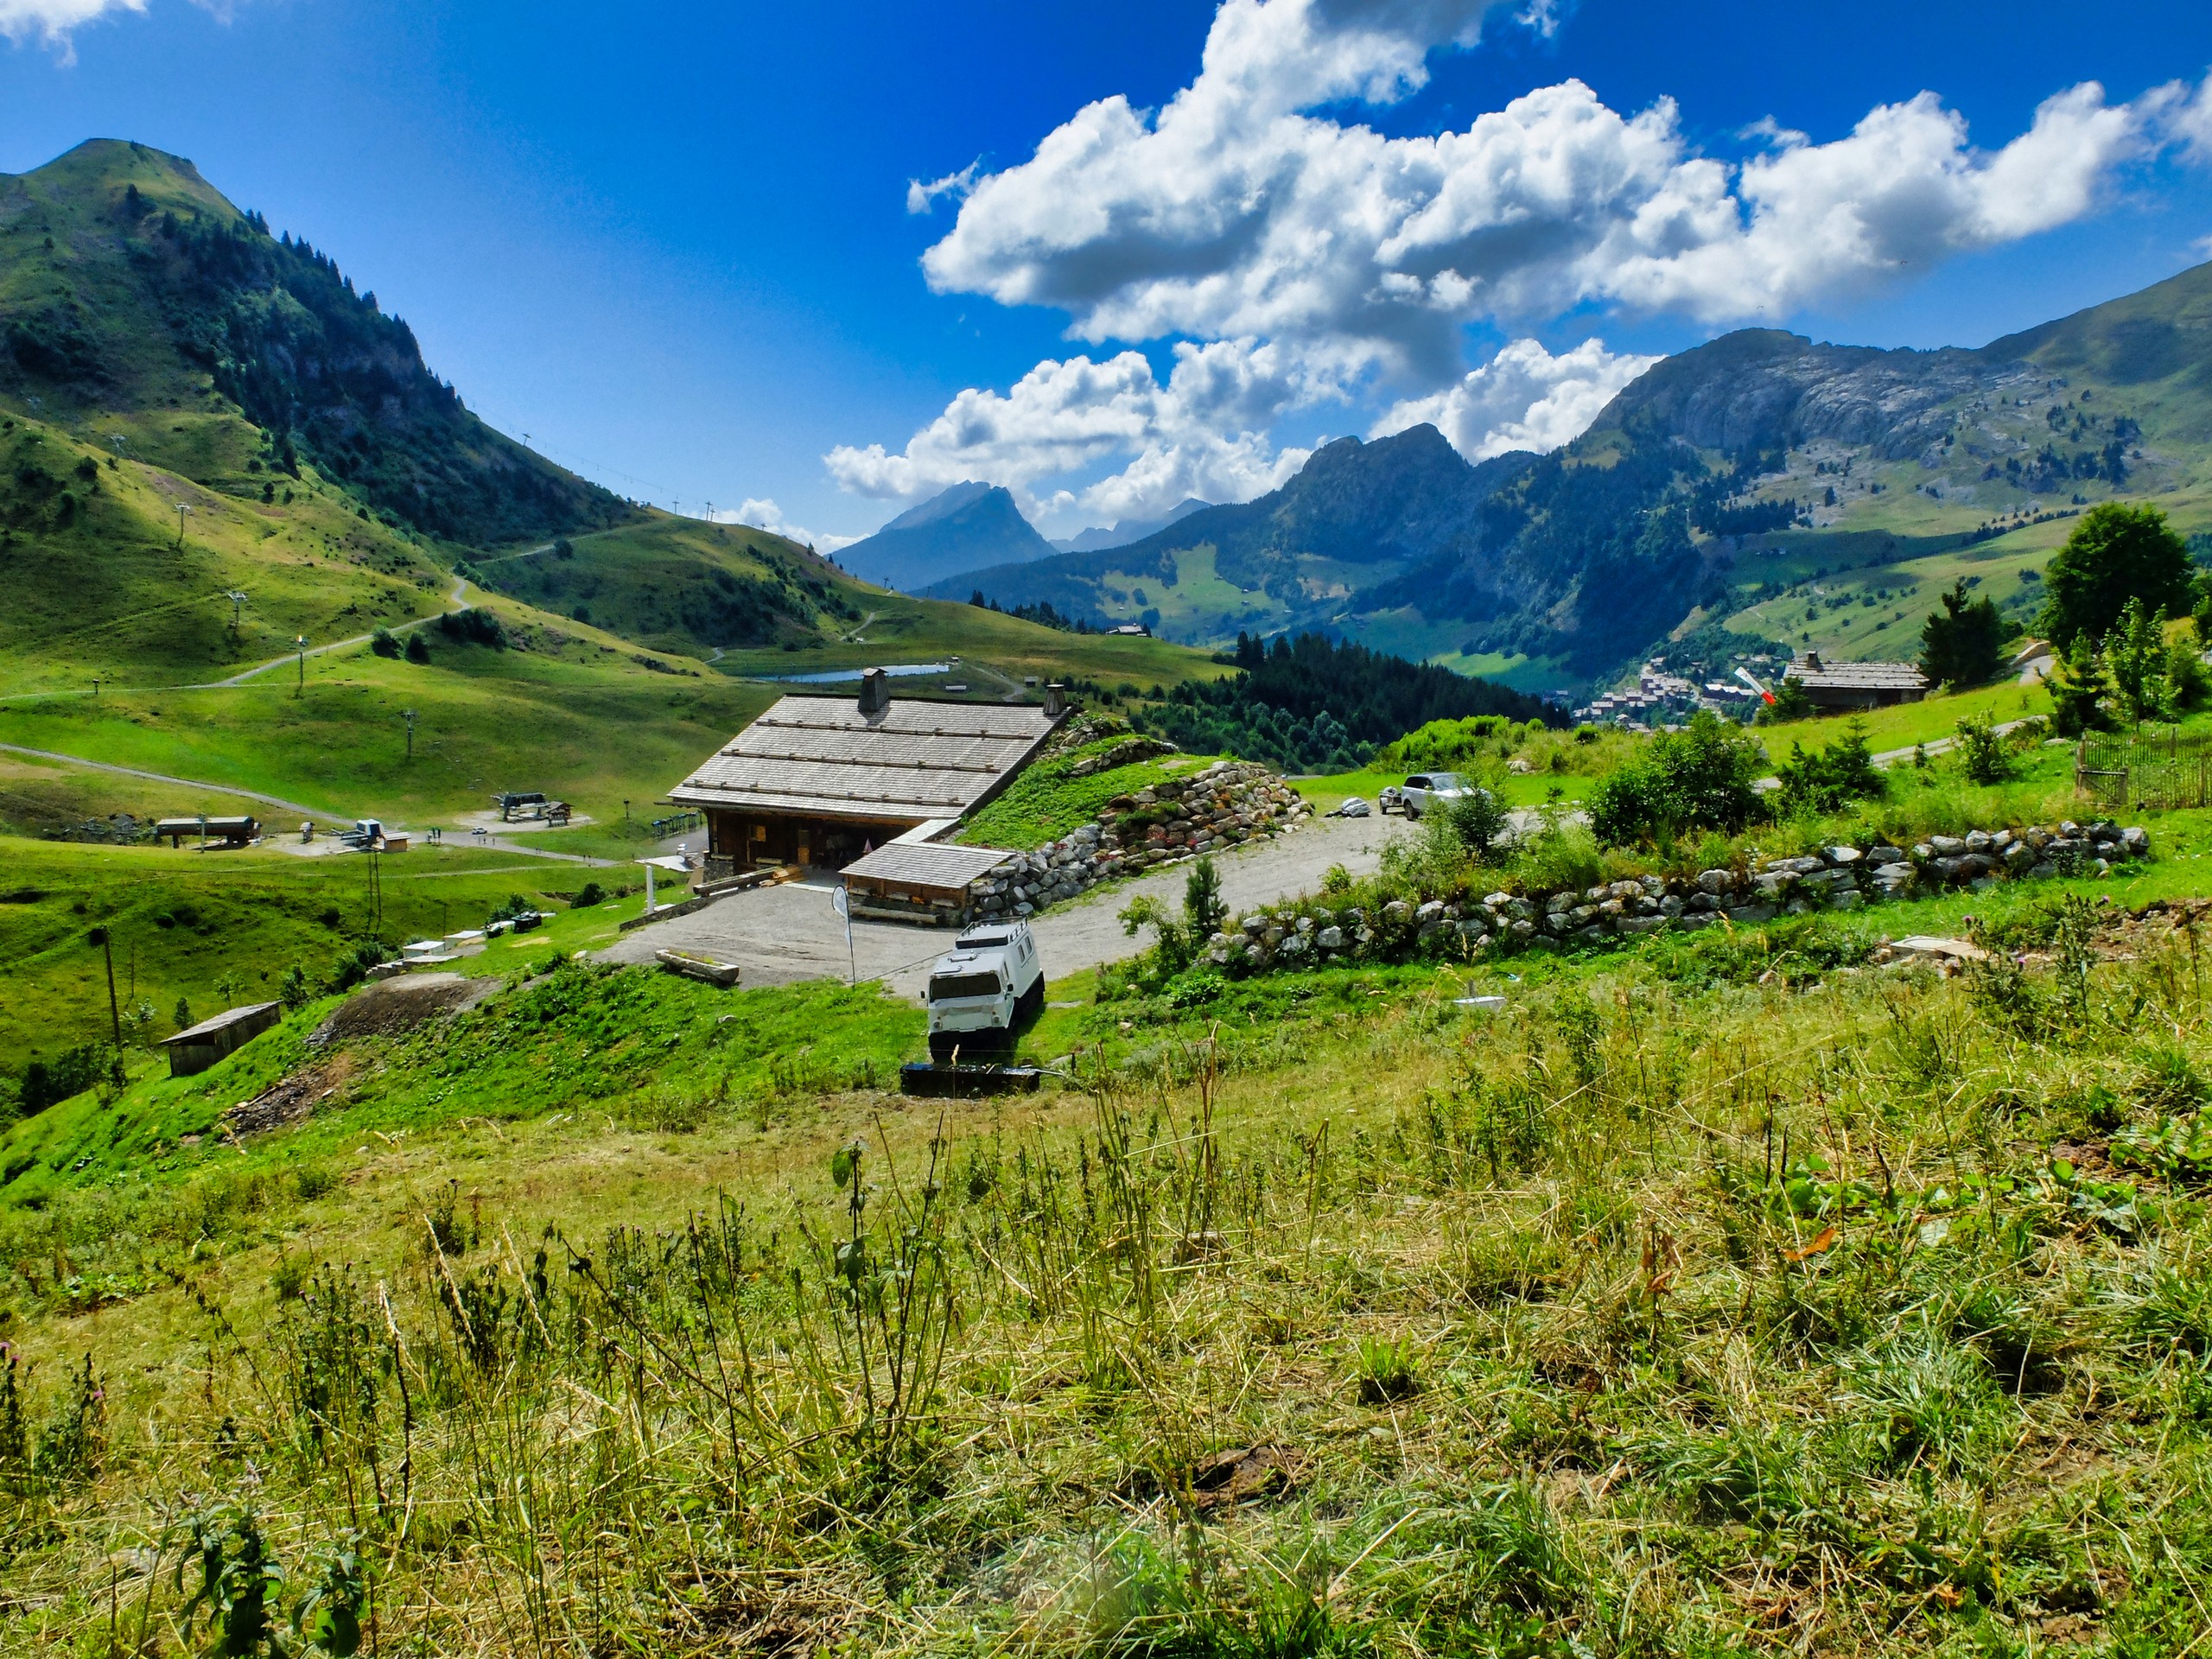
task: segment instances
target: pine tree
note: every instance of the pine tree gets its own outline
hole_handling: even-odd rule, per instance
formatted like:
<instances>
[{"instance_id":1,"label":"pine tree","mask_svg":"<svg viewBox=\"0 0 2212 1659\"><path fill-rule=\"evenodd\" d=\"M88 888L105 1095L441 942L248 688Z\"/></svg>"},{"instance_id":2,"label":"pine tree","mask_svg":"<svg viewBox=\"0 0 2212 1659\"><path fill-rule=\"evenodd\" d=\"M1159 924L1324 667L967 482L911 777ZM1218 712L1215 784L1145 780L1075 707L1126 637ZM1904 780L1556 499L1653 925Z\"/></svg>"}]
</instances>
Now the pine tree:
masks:
<instances>
[{"instance_id":1,"label":"pine tree","mask_svg":"<svg viewBox=\"0 0 2212 1659\"><path fill-rule=\"evenodd\" d=\"M1957 688L1981 684L1997 677L2004 664L2004 624L1993 601L1986 597L1970 601L1963 578L1950 591L1941 595L1942 611L1930 613L1923 623L1922 670L1932 683Z\"/></svg>"},{"instance_id":2,"label":"pine tree","mask_svg":"<svg viewBox=\"0 0 2212 1659\"><path fill-rule=\"evenodd\" d=\"M2049 686L2053 704L2052 728L2057 734L2074 738L2086 732L2111 730L2113 722L2104 702L2113 693L2101 661L2085 639L2058 660Z\"/></svg>"}]
</instances>

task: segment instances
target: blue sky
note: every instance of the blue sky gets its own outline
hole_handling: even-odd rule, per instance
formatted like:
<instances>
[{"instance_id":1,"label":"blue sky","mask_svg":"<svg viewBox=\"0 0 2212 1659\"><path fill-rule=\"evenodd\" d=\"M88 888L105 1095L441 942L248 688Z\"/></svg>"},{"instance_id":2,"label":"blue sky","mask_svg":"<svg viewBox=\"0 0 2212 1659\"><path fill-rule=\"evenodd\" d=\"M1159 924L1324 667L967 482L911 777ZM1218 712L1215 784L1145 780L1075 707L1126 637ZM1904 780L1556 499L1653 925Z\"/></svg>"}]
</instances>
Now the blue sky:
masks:
<instances>
[{"instance_id":1,"label":"blue sky","mask_svg":"<svg viewBox=\"0 0 2212 1659\"><path fill-rule=\"evenodd\" d=\"M486 417L624 493L696 511L774 501L781 522L827 537L862 533L958 476L1010 483L1051 532L1267 487L1322 436L1434 419L1468 452L1562 440L1646 359L1750 321L1881 346L1974 343L2156 280L2203 257L2212 229L2212 7L1979 5L1480 4L1475 0L1247 0L1201 3L610 7L319 0L0 0L0 171L22 171L94 135L133 138L189 156L231 198L321 245L416 327L429 360Z\"/></svg>"}]
</instances>

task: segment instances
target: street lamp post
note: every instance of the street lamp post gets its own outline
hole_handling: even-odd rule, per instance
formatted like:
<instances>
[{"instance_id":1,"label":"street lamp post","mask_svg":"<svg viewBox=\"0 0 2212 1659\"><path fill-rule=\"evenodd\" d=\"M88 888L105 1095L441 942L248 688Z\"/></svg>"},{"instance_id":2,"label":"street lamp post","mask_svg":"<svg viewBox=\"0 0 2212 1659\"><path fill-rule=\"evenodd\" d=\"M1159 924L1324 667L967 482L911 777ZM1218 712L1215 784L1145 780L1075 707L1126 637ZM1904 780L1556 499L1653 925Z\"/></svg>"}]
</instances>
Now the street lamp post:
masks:
<instances>
[{"instance_id":1,"label":"street lamp post","mask_svg":"<svg viewBox=\"0 0 2212 1659\"><path fill-rule=\"evenodd\" d=\"M178 516L177 549L181 550L184 544L185 517L194 510L187 504L180 501L174 504Z\"/></svg>"},{"instance_id":2,"label":"street lamp post","mask_svg":"<svg viewBox=\"0 0 2212 1659\"><path fill-rule=\"evenodd\" d=\"M411 762L412 750L416 717L416 711L411 709L403 710L403 716L406 724L406 758Z\"/></svg>"},{"instance_id":3,"label":"street lamp post","mask_svg":"<svg viewBox=\"0 0 2212 1659\"><path fill-rule=\"evenodd\" d=\"M296 649L298 653L298 677L296 697L303 695L304 677L304 658L307 641L303 634L296 637Z\"/></svg>"}]
</instances>

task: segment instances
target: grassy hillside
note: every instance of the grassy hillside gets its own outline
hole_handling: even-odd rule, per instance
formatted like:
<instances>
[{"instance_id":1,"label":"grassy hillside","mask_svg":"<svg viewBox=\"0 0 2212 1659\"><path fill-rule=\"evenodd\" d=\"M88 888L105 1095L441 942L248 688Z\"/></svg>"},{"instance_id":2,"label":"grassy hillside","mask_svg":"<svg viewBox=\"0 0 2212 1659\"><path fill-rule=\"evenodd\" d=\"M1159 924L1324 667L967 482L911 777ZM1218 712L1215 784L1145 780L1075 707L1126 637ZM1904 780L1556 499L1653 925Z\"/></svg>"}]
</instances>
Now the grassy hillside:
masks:
<instances>
[{"instance_id":1,"label":"grassy hillside","mask_svg":"<svg viewBox=\"0 0 2212 1659\"><path fill-rule=\"evenodd\" d=\"M462 542L499 542L620 521L626 505L484 426L425 365L411 331L315 250L230 205L187 161L134 143L94 140L30 174L0 178L0 408L47 415L88 440L134 439L169 416L215 414L243 417L265 440L269 466L290 477L308 462L391 521ZM149 455L175 467L174 446L158 445Z\"/></svg>"},{"instance_id":2,"label":"grassy hillside","mask_svg":"<svg viewBox=\"0 0 2212 1659\"><path fill-rule=\"evenodd\" d=\"M469 569L485 584L554 614L584 622L664 651L711 657L718 647L802 647L842 637L862 618L861 594L826 561L766 532L653 513L623 526L526 550L472 558Z\"/></svg>"},{"instance_id":3,"label":"grassy hillside","mask_svg":"<svg viewBox=\"0 0 2212 1659\"><path fill-rule=\"evenodd\" d=\"M107 1042L111 1030L103 952L86 940L92 928L110 932L120 1004L126 1018L143 1002L151 1012L132 1040L169 1035L180 998L203 1017L240 1002L273 999L295 965L317 983L372 932L396 942L476 926L517 893L561 916L558 924L525 936L526 955L505 949L468 965L513 967L553 950L605 943L622 917L638 913L643 896L567 913L566 899L590 880L626 890L634 872L594 870L494 852L421 848L380 861L381 922L375 908L370 860L358 855L304 858L270 850L219 852L69 845L0 837L0 1073L86 1042Z\"/></svg>"},{"instance_id":4,"label":"grassy hillside","mask_svg":"<svg viewBox=\"0 0 2212 1659\"><path fill-rule=\"evenodd\" d=\"M432 631L429 665L377 658L365 646L308 660L304 690L289 671L232 687L203 690L105 691L98 697L24 699L0 704L0 741L258 791L343 816L378 816L419 828L484 809L492 792L525 788L563 795L597 818L620 817L625 797L641 804L661 798L706 753L768 703L771 690L691 669L656 673L630 660L630 653L537 625L528 649L457 644ZM403 711L416 714L411 760Z\"/></svg>"},{"instance_id":5,"label":"grassy hillside","mask_svg":"<svg viewBox=\"0 0 2212 1659\"><path fill-rule=\"evenodd\" d=\"M0 571L11 601L0 614L0 692L87 688L94 677L143 684L219 678L286 652L301 633L315 645L443 610L451 579L436 548L374 519L309 471L299 480L250 471L255 433L234 417L209 414L169 423L204 483L70 436L55 426L0 416ZM244 592L242 608L226 595Z\"/></svg>"},{"instance_id":6,"label":"grassy hillside","mask_svg":"<svg viewBox=\"0 0 2212 1659\"><path fill-rule=\"evenodd\" d=\"M6 1446L10 1642L76 1649L178 1621L200 1577L192 1517L222 1560L263 1550L284 1569L276 1618L319 1586L391 1646L532 1651L585 1643L688 1654L805 1643L899 1652L1574 1653L2182 1651L2197 1634L2212 1516L2202 1492L2206 1118L2212 1031L2171 918L2052 920L2051 891L2001 890L1884 912L1881 928L1955 929L1965 905L2031 962L2024 976L1948 981L1875 961L1876 918L1840 915L1493 973L1339 968L1230 988L1199 978L1052 1014L1039 1037L1089 1082L1010 1109L907 1103L874 1086L917 1033L912 1012L836 986L725 995L645 973L566 969L444 1026L308 1051L315 1008L201 1079L71 1103L9 1135L0 1262L25 1440ZM304 1124L224 1144L219 1114L291 1072L321 1100Z\"/></svg>"}]
</instances>

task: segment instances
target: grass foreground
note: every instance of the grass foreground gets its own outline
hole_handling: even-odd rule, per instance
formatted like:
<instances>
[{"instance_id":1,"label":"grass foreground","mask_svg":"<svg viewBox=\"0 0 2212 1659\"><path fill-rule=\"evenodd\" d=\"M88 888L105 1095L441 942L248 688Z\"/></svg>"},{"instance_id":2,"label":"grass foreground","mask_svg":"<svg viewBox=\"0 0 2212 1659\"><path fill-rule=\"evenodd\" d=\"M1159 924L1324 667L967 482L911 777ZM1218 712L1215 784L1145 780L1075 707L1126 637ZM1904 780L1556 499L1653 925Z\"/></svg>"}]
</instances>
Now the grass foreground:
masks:
<instances>
[{"instance_id":1,"label":"grass foreground","mask_svg":"<svg viewBox=\"0 0 2212 1659\"><path fill-rule=\"evenodd\" d=\"M1065 984L1031 1044L1065 1079L1039 1098L938 1106L882 1092L920 1017L861 987L721 993L643 971L539 963L449 1021L314 1044L327 1002L200 1078L79 1098L8 1142L48 1173L0 1215L0 1287L12 1366L0 1395L1 1641L76 1651L257 1650L272 1636L392 1652L805 1651L1322 1654L2178 1653L2200 1635L2212 1540L2212 1299L2206 1294L2212 1051L2196 905L2101 903L2079 881L1649 940L1614 955L1176 982L1096 1002ZM1884 934L1961 922L1967 903L2000 965L1959 979L1881 962ZM227 1136L225 1108L305 1073L313 1110L294 1128Z\"/></svg>"}]
</instances>

